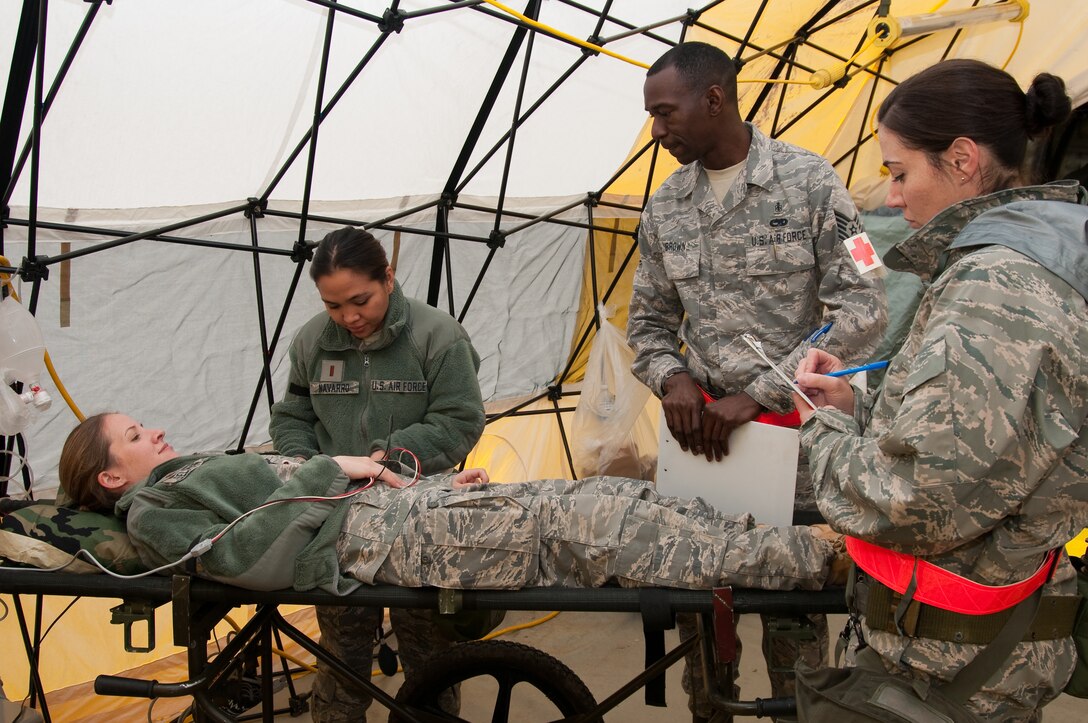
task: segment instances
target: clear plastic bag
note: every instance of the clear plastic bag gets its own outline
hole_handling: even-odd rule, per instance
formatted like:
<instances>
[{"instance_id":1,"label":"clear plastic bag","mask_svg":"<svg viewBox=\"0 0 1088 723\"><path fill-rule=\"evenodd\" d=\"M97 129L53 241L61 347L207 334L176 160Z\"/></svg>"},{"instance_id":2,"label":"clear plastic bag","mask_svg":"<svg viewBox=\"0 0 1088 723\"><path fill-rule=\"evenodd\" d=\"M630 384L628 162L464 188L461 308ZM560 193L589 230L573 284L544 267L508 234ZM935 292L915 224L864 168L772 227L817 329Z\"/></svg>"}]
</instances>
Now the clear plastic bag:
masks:
<instances>
[{"instance_id":1,"label":"clear plastic bag","mask_svg":"<svg viewBox=\"0 0 1088 723\"><path fill-rule=\"evenodd\" d=\"M588 358L581 394L572 422L571 449L576 471L579 476L610 475L652 480L656 471L657 435L654 413L646 407L652 393L630 371L634 353L627 345L623 333L607 320L611 313L601 304L598 309L602 323Z\"/></svg>"}]
</instances>

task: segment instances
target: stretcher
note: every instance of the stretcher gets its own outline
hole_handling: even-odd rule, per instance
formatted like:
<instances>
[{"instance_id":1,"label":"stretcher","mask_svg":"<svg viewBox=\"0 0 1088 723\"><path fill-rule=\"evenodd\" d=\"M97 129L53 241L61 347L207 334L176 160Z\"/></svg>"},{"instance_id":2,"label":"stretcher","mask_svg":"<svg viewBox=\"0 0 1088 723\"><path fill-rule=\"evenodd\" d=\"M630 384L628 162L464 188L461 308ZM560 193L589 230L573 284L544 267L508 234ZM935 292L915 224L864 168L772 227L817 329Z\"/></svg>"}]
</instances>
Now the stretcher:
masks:
<instances>
[{"instance_id":1,"label":"stretcher","mask_svg":"<svg viewBox=\"0 0 1088 723\"><path fill-rule=\"evenodd\" d=\"M106 576L0 568L0 592L12 595L31 673L31 688L46 720L50 720L38 675L37 653L41 630L28 624L21 596L63 595L121 599L111 621L125 626L126 647L132 644L134 626L149 625L148 646L154 647L153 608L170 601L173 607L173 643L188 650L188 680L168 683L99 675L95 682L96 693L150 698L193 696L195 721L235 721L224 685L242 665L260 668L260 719L273 721L273 643L289 637L325 665L367 691L390 712L390 720L424 723L446 719L436 705L438 691L476 675L493 675L502 668L497 704L501 709L505 686L525 682L538 688L554 703L563 721L599 721L620 703L644 688L648 704L663 704L664 671L700 644L712 704L726 713L751 716L786 715L795 711L792 699L735 700L733 693L736 613L762 613L789 618L807 614L845 612L843 589L779 592L726 588L698 591L651 588L531 588L507 591L449 590L364 586L344 598L321 592L253 591L186 576L117 579ZM453 648L454 660L431 662L393 697L369 681L369 671L354 671L288 623L278 612L279 605L337 605L432 609L444 613L477 610L639 612L648 635L646 668L599 703L571 671L540 651L511 642L472 642ZM207 657L208 643L215 626L232 609L241 605L256 605L256 614L212 660ZM701 634L666 651L662 631L671 627L676 613L696 613ZM493 720L517 720L516 711L498 710Z\"/></svg>"}]
</instances>

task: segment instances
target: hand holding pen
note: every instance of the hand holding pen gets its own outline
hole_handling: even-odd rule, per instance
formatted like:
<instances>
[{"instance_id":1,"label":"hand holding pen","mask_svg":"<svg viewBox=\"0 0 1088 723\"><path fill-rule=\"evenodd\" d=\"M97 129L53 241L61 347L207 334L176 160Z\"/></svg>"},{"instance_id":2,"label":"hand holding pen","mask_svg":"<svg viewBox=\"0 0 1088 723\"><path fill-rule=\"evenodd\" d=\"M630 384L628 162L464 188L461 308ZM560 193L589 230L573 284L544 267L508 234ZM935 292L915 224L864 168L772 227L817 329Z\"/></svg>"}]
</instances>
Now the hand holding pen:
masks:
<instances>
[{"instance_id":1,"label":"hand holding pen","mask_svg":"<svg viewBox=\"0 0 1088 723\"><path fill-rule=\"evenodd\" d=\"M854 404L854 390L850 383L841 375L853 372L845 369L843 363L836 357L821 349L813 347L809 349L799 365L795 375L796 382L816 407L831 406L849 414L853 414ZM795 403L803 423L809 418L814 411L795 394ZM839 376L832 376L832 372L839 372Z\"/></svg>"},{"instance_id":2,"label":"hand holding pen","mask_svg":"<svg viewBox=\"0 0 1088 723\"><path fill-rule=\"evenodd\" d=\"M885 360L870 363L854 367L828 372L825 376L835 377L839 377L851 375L857 373L882 369L888 366L890 362Z\"/></svg>"}]
</instances>

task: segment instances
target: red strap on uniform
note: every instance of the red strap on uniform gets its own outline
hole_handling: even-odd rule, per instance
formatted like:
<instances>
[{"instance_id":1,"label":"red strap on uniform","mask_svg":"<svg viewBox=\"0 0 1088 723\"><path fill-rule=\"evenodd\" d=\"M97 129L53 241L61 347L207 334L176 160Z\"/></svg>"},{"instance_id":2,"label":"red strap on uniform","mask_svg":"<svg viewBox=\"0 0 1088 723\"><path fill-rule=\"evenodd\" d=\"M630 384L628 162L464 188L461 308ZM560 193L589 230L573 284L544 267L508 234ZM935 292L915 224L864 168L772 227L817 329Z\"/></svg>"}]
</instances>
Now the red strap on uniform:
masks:
<instances>
[{"instance_id":1,"label":"red strap on uniform","mask_svg":"<svg viewBox=\"0 0 1088 723\"><path fill-rule=\"evenodd\" d=\"M964 614L975 615L993 614L1012 607L1025 599L1045 583L1049 576L1058 550L1051 550L1036 572L1025 580L1008 585L990 586L975 582L914 556L885 548L847 535L846 548L856 565L868 575L900 594L905 593L913 576L917 583L912 599L938 608Z\"/></svg>"},{"instance_id":2,"label":"red strap on uniform","mask_svg":"<svg viewBox=\"0 0 1088 723\"><path fill-rule=\"evenodd\" d=\"M717 400L712 395L700 386L698 388L702 394L705 405Z\"/></svg>"},{"instance_id":3,"label":"red strap on uniform","mask_svg":"<svg viewBox=\"0 0 1088 723\"><path fill-rule=\"evenodd\" d=\"M777 426L796 428L801 427L801 419L798 411L795 409L785 414L780 414L773 412L763 412L752 421ZM717 399L700 386L699 388L707 405Z\"/></svg>"},{"instance_id":4,"label":"red strap on uniform","mask_svg":"<svg viewBox=\"0 0 1088 723\"><path fill-rule=\"evenodd\" d=\"M785 414L780 414L773 412L763 412L752 421L760 423L778 426L796 428L801 427L801 419L798 411L795 409L790 412Z\"/></svg>"}]
</instances>

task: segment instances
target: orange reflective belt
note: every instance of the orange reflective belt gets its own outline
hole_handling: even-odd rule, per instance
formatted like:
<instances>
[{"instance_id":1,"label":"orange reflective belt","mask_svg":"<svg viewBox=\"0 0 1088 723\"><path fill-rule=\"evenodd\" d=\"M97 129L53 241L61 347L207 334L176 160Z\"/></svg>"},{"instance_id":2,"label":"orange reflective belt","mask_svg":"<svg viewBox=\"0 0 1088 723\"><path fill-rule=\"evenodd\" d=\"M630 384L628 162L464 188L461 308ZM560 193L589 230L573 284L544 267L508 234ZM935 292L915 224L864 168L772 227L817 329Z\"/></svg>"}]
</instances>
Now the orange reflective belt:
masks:
<instances>
[{"instance_id":1,"label":"orange reflective belt","mask_svg":"<svg viewBox=\"0 0 1088 723\"><path fill-rule=\"evenodd\" d=\"M753 420L755 422L777 426L796 428L801 426L801 420L798 412L796 409L784 414L767 411L762 413ZM716 398L700 386L699 388L706 404L716 401Z\"/></svg>"},{"instance_id":2,"label":"orange reflective belt","mask_svg":"<svg viewBox=\"0 0 1088 723\"><path fill-rule=\"evenodd\" d=\"M917 583L912 599L938 608L968 615L987 615L1005 610L1024 600L1045 583L1051 572L1057 550L1051 550L1035 573L1025 580L1008 585L990 586L975 582L911 555L887 549L847 535L846 540L847 550L857 566L868 575L900 594L905 593L913 577Z\"/></svg>"}]
</instances>

